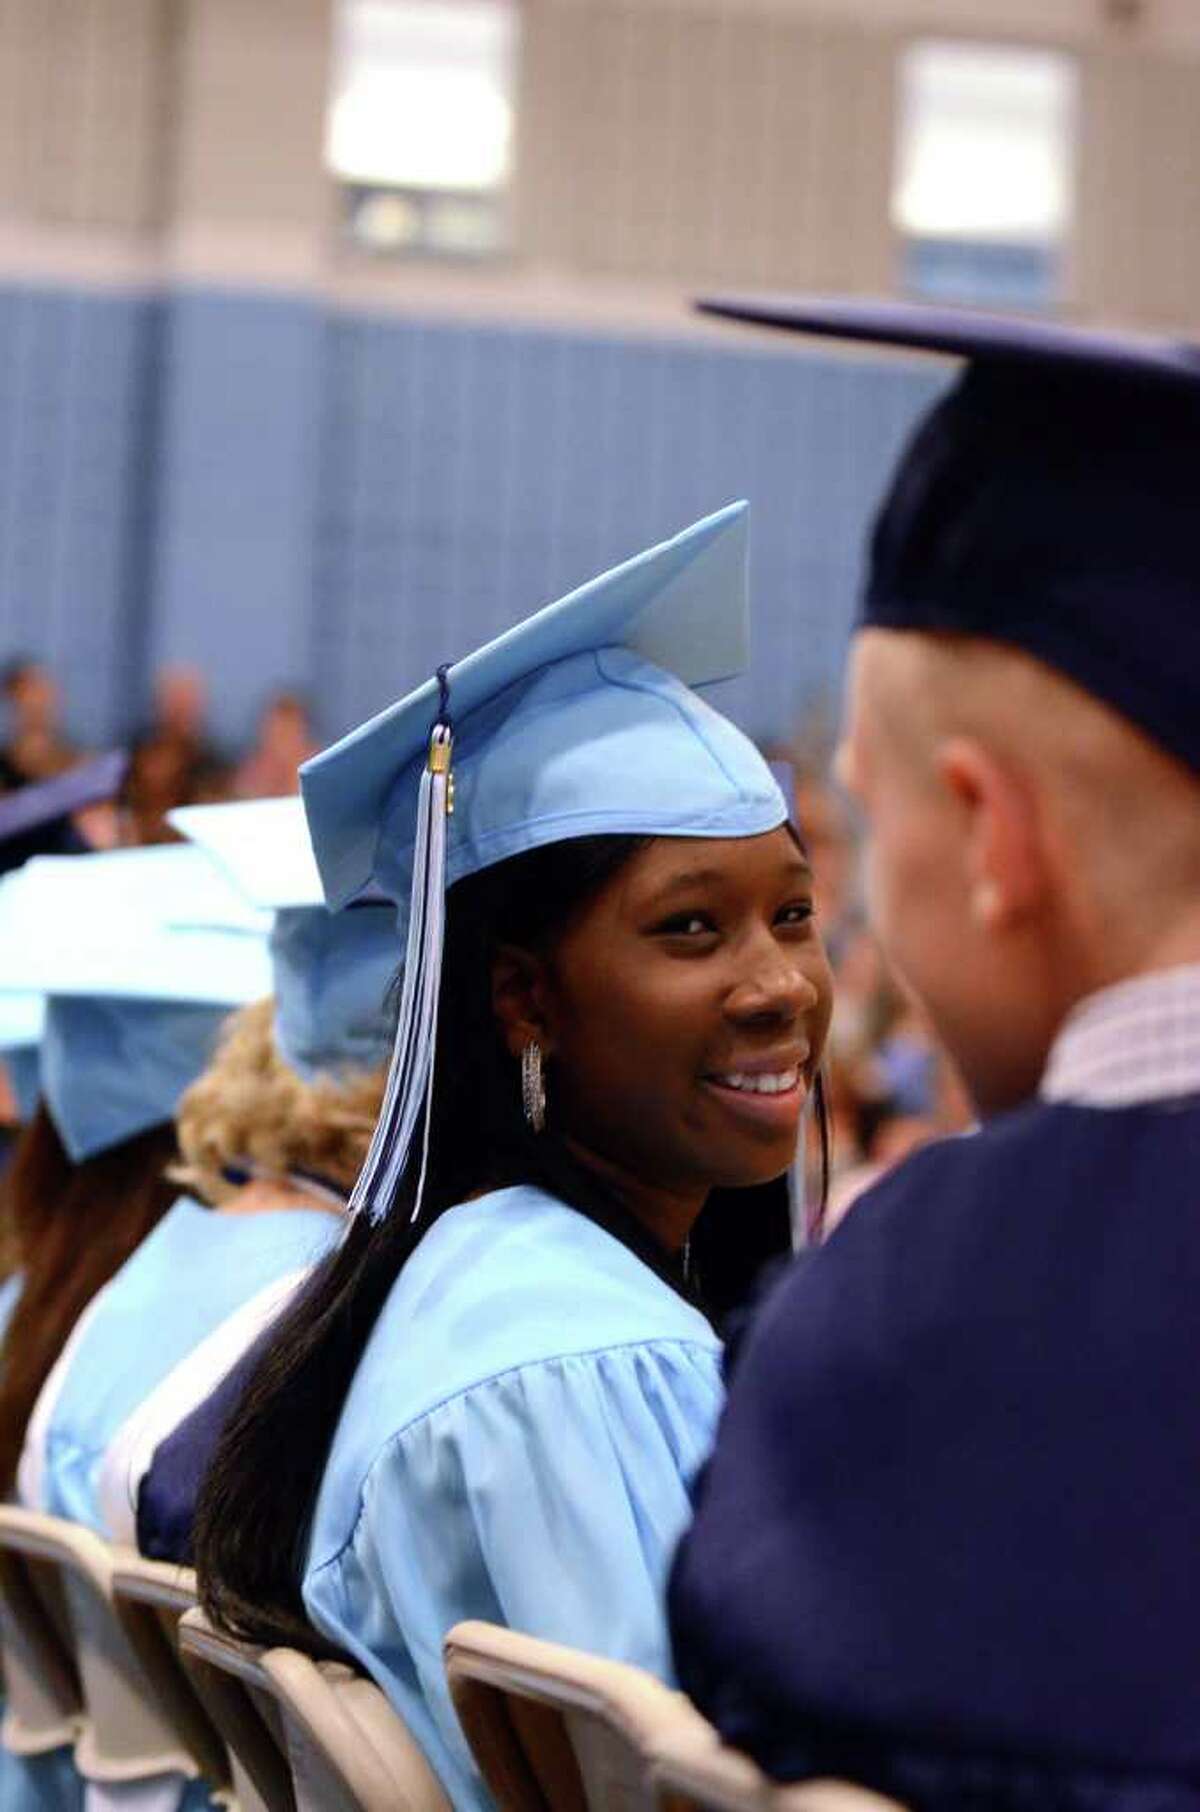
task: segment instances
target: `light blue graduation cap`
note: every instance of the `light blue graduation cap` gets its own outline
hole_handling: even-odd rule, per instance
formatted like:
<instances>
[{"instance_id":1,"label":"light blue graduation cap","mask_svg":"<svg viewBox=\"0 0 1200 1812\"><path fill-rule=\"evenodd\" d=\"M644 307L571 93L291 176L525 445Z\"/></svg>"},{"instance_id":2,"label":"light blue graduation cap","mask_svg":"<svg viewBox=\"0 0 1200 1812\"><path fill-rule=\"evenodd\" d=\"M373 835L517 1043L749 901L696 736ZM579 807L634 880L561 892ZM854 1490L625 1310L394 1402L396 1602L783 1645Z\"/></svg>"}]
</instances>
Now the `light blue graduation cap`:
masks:
<instances>
[{"instance_id":1,"label":"light blue graduation cap","mask_svg":"<svg viewBox=\"0 0 1200 1812\"><path fill-rule=\"evenodd\" d=\"M0 1055L7 1073L20 1120L27 1121L33 1116L39 1092L38 1048L42 1037L45 1015L45 997L40 991L13 991L0 994ZM0 903L19 882L12 873L0 877Z\"/></svg>"},{"instance_id":2,"label":"light blue graduation cap","mask_svg":"<svg viewBox=\"0 0 1200 1812\"><path fill-rule=\"evenodd\" d=\"M45 1016L45 996L36 992L0 993L0 1050L20 1119L25 1122L33 1116L39 1092L39 1072L38 1049L41 1041Z\"/></svg>"},{"instance_id":3,"label":"light blue graduation cap","mask_svg":"<svg viewBox=\"0 0 1200 1812\"><path fill-rule=\"evenodd\" d=\"M399 955L393 912L388 904L365 904L335 915L325 906L302 803L295 797L178 808L169 821L210 857L254 909L275 914L270 943L276 1009L274 1029L276 1044L284 1061L308 1082L351 1069L373 1070L386 1062L392 1042L388 998Z\"/></svg>"},{"instance_id":4,"label":"light blue graduation cap","mask_svg":"<svg viewBox=\"0 0 1200 1812\"><path fill-rule=\"evenodd\" d=\"M242 932L261 943L270 927L270 915L258 910L198 851L177 844L75 856L39 856L0 885L0 987L44 986L38 978L47 963L58 980L70 982L73 956L89 979L96 966L91 947L98 942L106 949L120 940L144 945L146 989L158 994L160 967L155 940L170 929L215 928L232 933ZM69 928L68 948L58 952L38 930L43 911L56 928ZM175 963L178 944L173 940L161 960L169 972ZM210 970L200 963L196 985L203 986ZM216 986L223 991L224 983L218 974Z\"/></svg>"},{"instance_id":5,"label":"light blue graduation cap","mask_svg":"<svg viewBox=\"0 0 1200 1812\"><path fill-rule=\"evenodd\" d=\"M427 1137L447 885L520 853L563 840L608 833L707 838L749 837L777 828L788 816L782 793L752 742L690 689L737 674L748 659L748 506L738 502L590 582L451 666L304 766L301 782L316 858L329 904L339 907L374 884L397 903L406 944L399 1020L384 1107L350 1206L382 1217L392 1203L423 1115Z\"/></svg>"},{"instance_id":6,"label":"light blue graduation cap","mask_svg":"<svg viewBox=\"0 0 1200 1812\"><path fill-rule=\"evenodd\" d=\"M27 864L0 893L0 998L37 990L47 997L41 1049L41 1092L69 1156L77 1163L172 1117L180 1095L208 1065L218 1029L230 1009L266 995L272 987L263 921L197 852L182 846L66 858L39 858Z\"/></svg>"},{"instance_id":7,"label":"light blue graduation cap","mask_svg":"<svg viewBox=\"0 0 1200 1812\"><path fill-rule=\"evenodd\" d=\"M253 909L268 913L285 908L314 906L323 903L323 894L302 802L296 795L208 805L182 806L167 813L168 823L211 860Z\"/></svg>"}]
</instances>

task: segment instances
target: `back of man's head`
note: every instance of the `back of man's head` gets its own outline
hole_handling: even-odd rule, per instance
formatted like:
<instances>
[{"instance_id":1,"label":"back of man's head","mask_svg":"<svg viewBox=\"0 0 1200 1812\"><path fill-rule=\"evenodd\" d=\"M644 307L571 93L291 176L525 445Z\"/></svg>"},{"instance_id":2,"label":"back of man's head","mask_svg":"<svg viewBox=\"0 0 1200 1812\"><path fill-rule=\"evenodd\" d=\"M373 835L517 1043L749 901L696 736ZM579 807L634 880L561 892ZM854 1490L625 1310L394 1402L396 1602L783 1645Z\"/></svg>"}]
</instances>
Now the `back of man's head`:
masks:
<instances>
[{"instance_id":1,"label":"back of man's head","mask_svg":"<svg viewBox=\"0 0 1200 1812\"><path fill-rule=\"evenodd\" d=\"M843 769L872 819L875 913L894 960L927 1002L982 1109L1009 1105L1034 1091L1056 1032L1075 1003L1109 983L1200 958L1200 562L1195 525L1195 474L1200 468L1200 345L966 310L854 298L722 297L700 304L710 312L808 334L950 354L966 363L919 425L898 467L875 528L854 663Z\"/></svg>"},{"instance_id":2,"label":"back of man's head","mask_svg":"<svg viewBox=\"0 0 1200 1812\"><path fill-rule=\"evenodd\" d=\"M1011 1105L1035 1089L1052 1039L1072 1006L1102 985L1175 962L1200 960L1200 778L1115 712L1033 656L980 638L867 628L854 649L842 769L871 820L869 875L872 913L892 959L925 1002L983 1111Z\"/></svg>"},{"instance_id":3,"label":"back of man's head","mask_svg":"<svg viewBox=\"0 0 1200 1812\"><path fill-rule=\"evenodd\" d=\"M794 329L958 353L967 365L915 430L876 521L852 671L843 770L869 812L874 915L895 963L926 1002L983 1110L1011 1105L1034 1092L1056 1033L1075 1004L1110 983L1200 958L1200 565L1195 532L1195 473L1200 467L1200 347L938 309L804 298L717 306Z\"/></svg>"}]
</instances>

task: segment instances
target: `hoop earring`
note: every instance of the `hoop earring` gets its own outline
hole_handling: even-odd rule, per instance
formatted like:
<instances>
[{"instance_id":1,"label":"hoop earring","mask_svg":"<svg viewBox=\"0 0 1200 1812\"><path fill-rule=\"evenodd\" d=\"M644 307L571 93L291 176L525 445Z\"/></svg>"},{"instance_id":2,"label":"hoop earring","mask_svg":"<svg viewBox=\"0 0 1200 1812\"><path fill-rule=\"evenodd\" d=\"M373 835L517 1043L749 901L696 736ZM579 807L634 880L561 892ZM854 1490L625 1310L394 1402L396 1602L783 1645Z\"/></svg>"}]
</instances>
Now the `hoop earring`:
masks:
<instances>
[{"instance_id":1,"label":"hoop earring","mask_svg":"<svg viewBox=\"0 0 1200 1812\"><path fill-rule=\"evenodd\" d=\"M535 1134L540 1134L545 1125L546 1097L541 1046L536 1040L532 1040L524 1046L521 1056L521 1078L523 1110L527 1122Z\"/></svg>"}]
</instances>

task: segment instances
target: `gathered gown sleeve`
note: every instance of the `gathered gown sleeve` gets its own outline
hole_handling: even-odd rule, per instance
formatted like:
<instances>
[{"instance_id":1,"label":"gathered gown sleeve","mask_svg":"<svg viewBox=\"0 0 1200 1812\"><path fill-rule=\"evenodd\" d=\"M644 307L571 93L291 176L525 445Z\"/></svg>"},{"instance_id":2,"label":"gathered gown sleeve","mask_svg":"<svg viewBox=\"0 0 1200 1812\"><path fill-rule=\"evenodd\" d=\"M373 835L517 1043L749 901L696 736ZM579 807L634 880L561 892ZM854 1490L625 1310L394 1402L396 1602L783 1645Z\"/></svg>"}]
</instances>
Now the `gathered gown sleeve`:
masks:
<instances>
[{"instance_id":1,"label":"gathered gown sleeve","mask_svg":"<svg viewBox=\"0 0 1200 1812\"><path fill-rule=\"evenodd\" d=\"M481 1618L641 1666L666 1679L672 1676L663 1605L665 1573L689 1512L688 1486L709 1450L722 1398L719 1349L673 1338L518 1366L447 1400L394 1436L368 1471L358 1520L346 1549L309 1573L305 1593L316 1622L358 1653L400 1702L422 1698L437 1727L434 1743L473 1773L445 1684L441 1648L447 1629L464 1618Z\"/></svg>"}]
</instances>

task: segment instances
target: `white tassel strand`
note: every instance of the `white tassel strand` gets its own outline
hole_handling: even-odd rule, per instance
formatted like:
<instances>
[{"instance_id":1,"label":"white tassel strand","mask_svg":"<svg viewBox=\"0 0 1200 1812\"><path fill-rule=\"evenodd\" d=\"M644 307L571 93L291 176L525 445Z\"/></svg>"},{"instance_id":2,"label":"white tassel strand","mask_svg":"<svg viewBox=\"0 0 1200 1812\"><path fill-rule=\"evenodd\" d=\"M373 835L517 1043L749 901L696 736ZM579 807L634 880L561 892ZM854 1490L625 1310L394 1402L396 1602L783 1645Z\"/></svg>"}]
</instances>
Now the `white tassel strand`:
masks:
<instances>
[{"instance_id":1,"label":"white tassel strand","mask_svg":"<svg viewBox=\"0 0 1200 1812\"><path fill-rule=\"evenodd\" d=\"M452 807L451 730L440 722L433 731L428 762L420 780L408 931L399 1017L383 1104L365 1162L350 1199L351 1218L364 1210L376 1225L391 1211L412 1147L418 1124L422 1124L422 1162L412 1213L414 1222L419 1214L426 1177L445 919L446 820Z\"/></svg>"}]
</instances>

